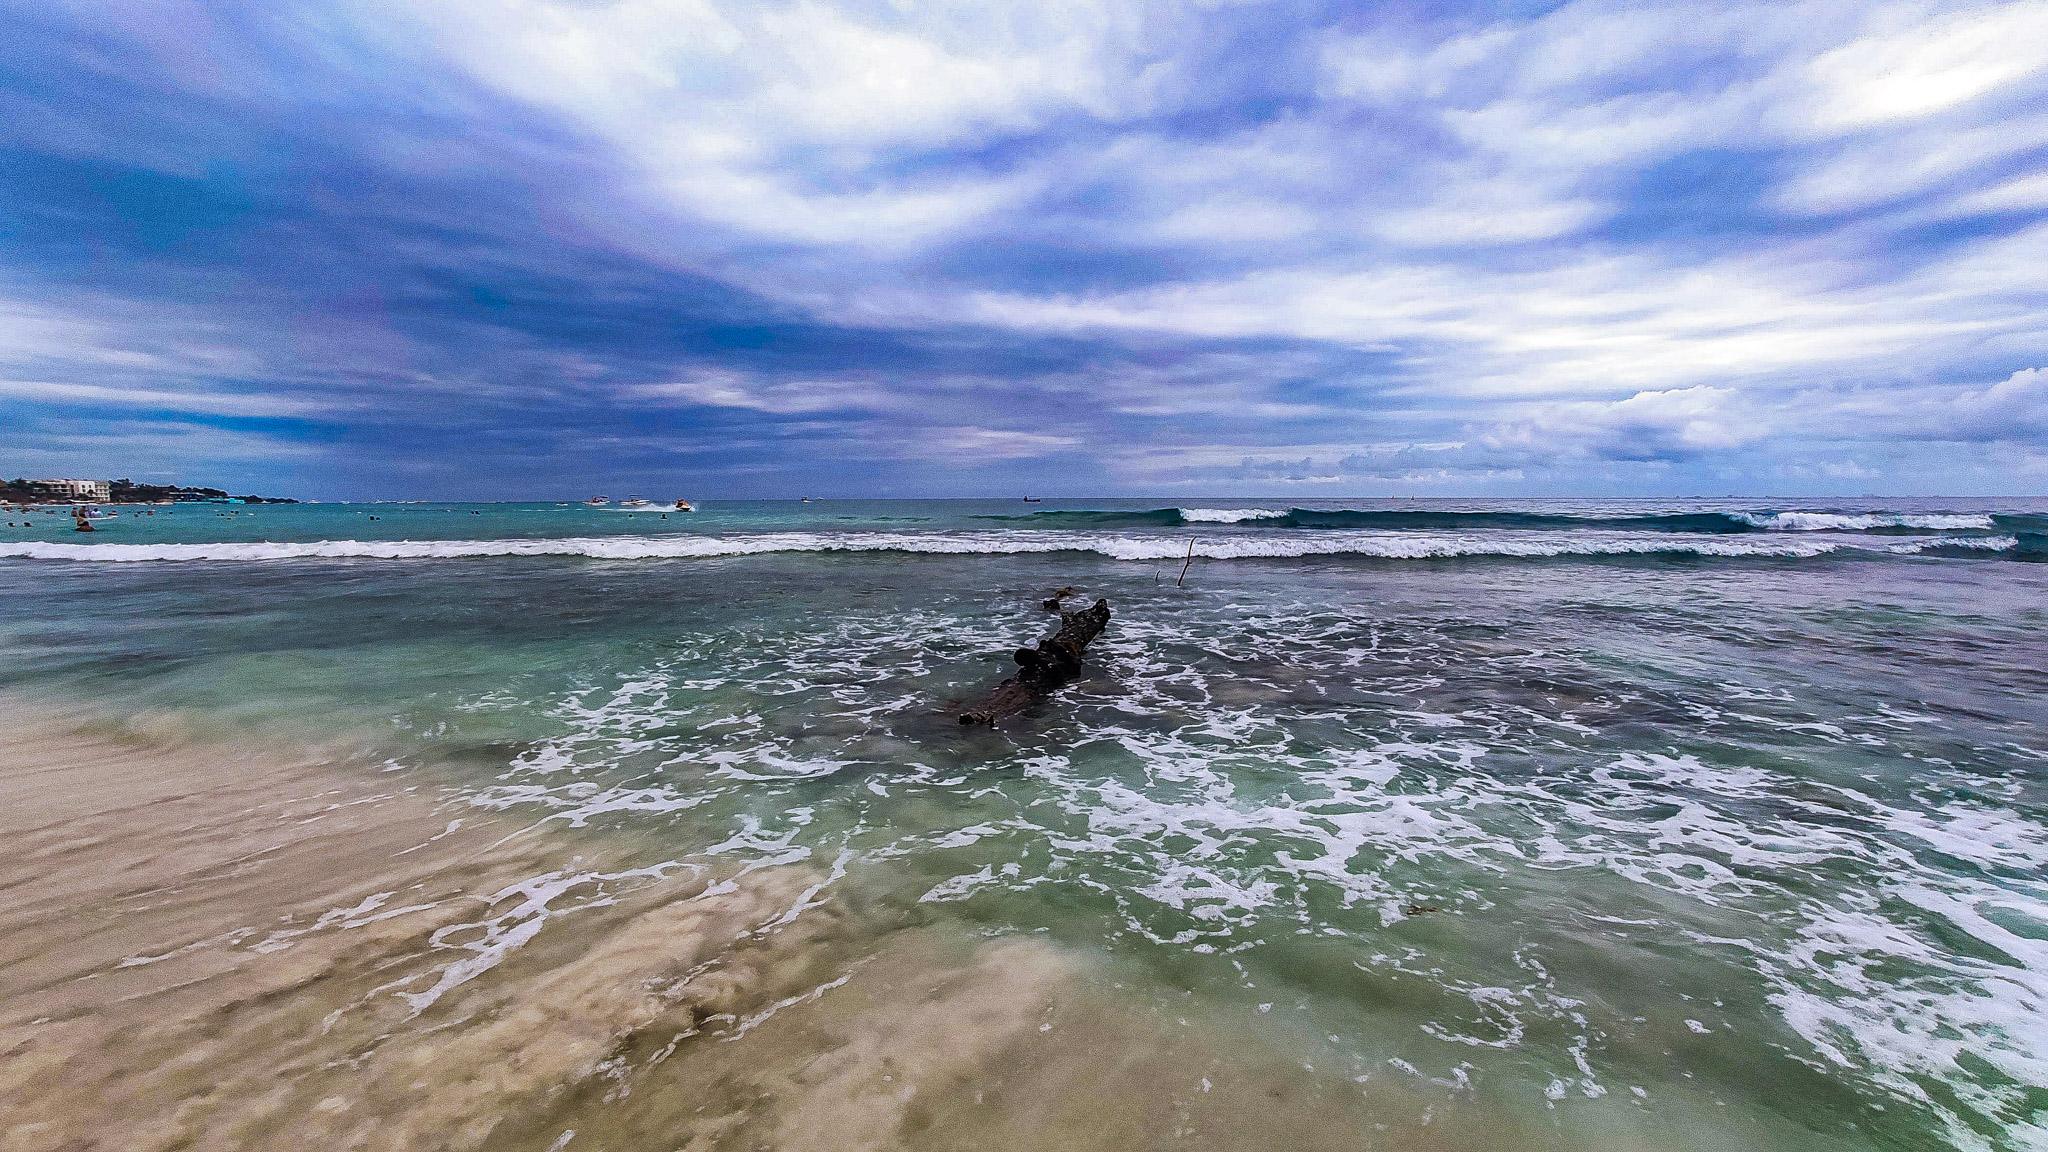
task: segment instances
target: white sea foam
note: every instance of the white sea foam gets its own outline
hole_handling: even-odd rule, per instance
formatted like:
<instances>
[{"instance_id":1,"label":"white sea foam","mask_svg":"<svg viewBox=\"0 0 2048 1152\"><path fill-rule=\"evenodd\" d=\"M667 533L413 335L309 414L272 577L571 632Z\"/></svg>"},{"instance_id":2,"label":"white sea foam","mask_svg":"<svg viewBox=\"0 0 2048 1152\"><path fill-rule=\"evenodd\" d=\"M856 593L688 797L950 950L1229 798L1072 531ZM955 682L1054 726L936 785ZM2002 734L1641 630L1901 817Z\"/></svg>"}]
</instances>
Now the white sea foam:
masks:
<instances>
[{"instance_id":1,"label":"white sea foam","mask_svg":"<svg viewBox=\"0 0 2048 1152\"><path fill-rule=\"evenodd\" d=\"M1936 875L1914 867L1909 858L1900 860L1900 876L1873 893L1850 896L1844 907L1810 902L1796 940L1783 950L1751 947L1772 988L1769 998L1789 1026L1836 1068L1862 1070L1897 1095L1928 1108L1944 1120L1956 1148L2038 1147L2039 1127L2022 1121L2009 1134L2015 1142L1995 1145L1955 1113L1952 1104L1985 1117L2023 1117L2030 1089L2048 1088L2048 947L2037 936L2048 908L2041 898L1982 882ZM1886 903L1910 905L1921 919L1968 938L1991 959L1958 952L1882 909ZM1985 915L1989 912L2032 924L2034 930L2023 937Z\"/></svg>"},{"instance_id":2,"label":"white sea foam","mask_svg":"<svg viewBox=\"0 0 2048 1152\"><path fill-rule=\"evenodd\" d=\"M1773 513L1734 513L1735 518L1759 528L1776 531L1810 532L1815 531L1862 531L1878 528L1914 528L1930 530L1961 530L1994 528L1993 518L1987 514L1914 514L1890 513L1845 514L1798 511Z\"/></svg>"},{"instance_id":3,"label":"white sea foam","mask_svg":"<svg viewBox=\"0 0 2048 1152\"><path fill-rule=\"evenodd\" d=\"M1737 537L1659 533L1570 532L1503 535L1447 532L1325 532L1300 535L1192 537L1168 533L1132 534L1044 531L1002 532L802 532L539 539L174 543L159 544L16 542L0 544L0 558L89 562L475 559L497 557L569 557L608 560L697 559L773 553L884 552L967 555L1091 552L1124 561L1177 560L1189 554L1208 559L1276 559L1346 555L1388 559L1479 557L1538 558L1573 556L1665 555L1801 558L1852 551L1910 555L1945 546L2000 552L2018 547L2011 535L1911 540L1844 537Z\"/></svg>"},{"instance_id":4,"label":"white sea foam","mask_svg":"<svg viewBox=\"0 0 2048 1152\"><path fill-rule=\"evenodd\" d=\"M1192 523L1235 523L1266 519L1277 519L1288 514L1283 510L1260 508L1179 508L1178 512L1182 520Z\"/></svg>"},{"instance_id":5,"label":"white sea foam","mask_svg":"<svg viewBox=\"0 0 2048 1152\"><path fill-rule=\"evenodd\" d=\"M504 909L477 921L442 926L429 937L429 948L463 953L434 971L432 984L415 992L410 986L425 981L407 978L378 990L397 992L416 1016L437 1002L442 996L493 969L538 934L551 916L561 915L570 907L598 906L611 901L616 885L658 880L673 870L690 866L665 862L654 866L611 873L569 868L525 879L486 898L487 906ZM591 890L580 899L570 894Z\"/></svg>"},{"instance_id":6,"label":"white sea foam","mask_svg":"<svg viewBox=\"0 0 2048 1152\"><path fill-rule=\"evenodd\" d=\"M857 611L793 634L741 624L679 639L658 658L579 685L549 710L565 730L475 797L480 804L544 809L542 819L608 823L691 807L687 859L728 855L752 867L826 857L897 861L920 878L921 902L937 909L1040 886L1077 885L1108 903L1130 937L1233 964L1249 992L1267 978L1250 955L1271 940L1299 935L1370 942L1354 959L1362 979L1401 979L1447 992L1417 1033L1439 1047L1406 1047L1400 1065L1436 1082L1462 1082L1468 1055L1506 1047L1539 1066L1557 1105L1617 1090L1632 1036L1740 1051L1760 1022L1710 998L1633 1000L1634 1022L1600 1000L1644 991L1592 985L1569 948L1458 928L1455 951L1412 945L1434 922L1414 905L1476 925L1518 917L1489 878L1512 878L1511 893L1555 873L1603 938L1663 948L1690 939L1728 987L1758 992L1787 1051L1881 1101L1925 1111L1950 1125L1956 1147L2026 1146L2015 1114L2027 1086L2048 1086L2048 959L2038 939L2048 911L2035 880L2048 855L2039 823L1981 787L1923 793L1865 772L1944 717L1822 708L1790 689L1718 680L1671 704L1695 750L1632 749L1601 742L1600 718L1660 707L1636 686L1581 706L1590 725L1552 703L1437 692L1451 675L1506 685L1531 672L1574 675L1557 654L1450 644L1440 630L1330 603L1240 603L1125 616L1099 642L1101 695L1076 694L1063 704L1058 750L1018 755L1006 774L931 767L928 745L846 740L821 719L880 723L931 704L900 685L967 647L991 647L986 621L939 605L909 615ZM463 979L527 932L532 908L508 903L449 976ZM1804 556L1851 546L1908 551L1934 542L1742 537ZM1744 754L1759 739L1822 754L1803 759ZM1312 725L1342 722L1347 744L1323 747ZM1999 1124L2016 1142L1989 1146L1969 1132ZM1854 750L1854 769L1830 773L1826 750ZM817 819L824 796L857 814ZM1787 876L1812 878L1813 895L1788 894ZM973 814L931 826L909 813ZM1370 677L1376 702L1342 695ZM1224 667L1202 652L1246 653Z\"/></svg>"}]
</instances>

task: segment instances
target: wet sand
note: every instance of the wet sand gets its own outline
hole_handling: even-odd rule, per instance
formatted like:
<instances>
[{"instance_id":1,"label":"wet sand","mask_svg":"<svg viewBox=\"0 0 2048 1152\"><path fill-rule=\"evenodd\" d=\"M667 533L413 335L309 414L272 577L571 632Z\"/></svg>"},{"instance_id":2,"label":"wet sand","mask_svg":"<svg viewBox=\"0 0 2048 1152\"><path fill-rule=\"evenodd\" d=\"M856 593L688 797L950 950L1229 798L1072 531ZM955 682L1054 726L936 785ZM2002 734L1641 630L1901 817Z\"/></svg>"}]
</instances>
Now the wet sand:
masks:
<instances>
[{"instance_id":1,"label":"wet sand","mask_svg":"<svg viewBox=\"0 0 2048 1152\"><path fill-rule=\"evenodd\" d=\"M728 874L687 862L653 870L608 858L604 841L536 829L438 796L414 774L338 768L336 750L262 748L112 731L17 707L21 716L0 754L0 1038L0 1150L378 1149L1415 1148L1502 1146L1500 1120L1434 1110L1403 1088L1311 1076L1278 1049L1121 1004L1114 979L1042 939L981 937L883 907L869 908L803 863Z\"/></svg>"}]
</instances>

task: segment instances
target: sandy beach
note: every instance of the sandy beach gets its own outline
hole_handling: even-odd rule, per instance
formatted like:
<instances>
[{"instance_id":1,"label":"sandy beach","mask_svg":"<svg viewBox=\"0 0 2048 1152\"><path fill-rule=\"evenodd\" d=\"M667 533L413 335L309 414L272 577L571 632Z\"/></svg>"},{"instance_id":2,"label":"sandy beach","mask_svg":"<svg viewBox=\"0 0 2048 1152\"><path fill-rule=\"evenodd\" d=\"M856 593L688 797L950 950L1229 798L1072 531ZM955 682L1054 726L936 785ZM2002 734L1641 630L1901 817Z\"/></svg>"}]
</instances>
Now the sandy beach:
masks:
<instances>
[{"instance_id":1,"label":"sandy beach","mask_svg":"<svg viewBox=\"0 0 2048 1152\"><path fill-rule=\"evenodd\" d=\"M983 941L904 923L892 932L853 927L844 900L819 896L821 875L808 868L634 870L560 834L444 802L403 776L354 778L310 748L234 747L109 727L11 699L15 724L0 751L0 833L13 849L0 872L0 1150L272 1149L695 1148L878 1149L890 1148L1256 1146L1284 1133L1289 1147L1353 1147L1365 1100L1305 1098L1284 1059L1223 1050L1195 1029L1166 1030L1117 1010L1056 946L1032 940ZM565 928L530 910L576 888L588 890ZM1446 1147L1443 1129L1382 1146Z\"/></svg>"}]
</instances>

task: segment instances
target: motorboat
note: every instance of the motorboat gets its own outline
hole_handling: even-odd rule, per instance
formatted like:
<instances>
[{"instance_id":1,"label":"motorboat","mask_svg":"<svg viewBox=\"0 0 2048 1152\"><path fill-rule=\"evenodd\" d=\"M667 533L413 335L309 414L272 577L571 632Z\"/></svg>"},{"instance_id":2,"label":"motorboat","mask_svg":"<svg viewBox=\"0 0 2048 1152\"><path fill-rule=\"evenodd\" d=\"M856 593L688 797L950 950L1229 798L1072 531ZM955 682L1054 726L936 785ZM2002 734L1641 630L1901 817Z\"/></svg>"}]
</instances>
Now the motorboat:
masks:
<instances>
[{"instance_id":1,"label":"motorboat","mask_svg":"<svg viewBox=\"0 0 2048 1152\"><path fill-rule=\"evenodd\" d=\"M631 495L620 502L620 506L626 508L641 508L648 507L651 502L642 496Z\"/></svg>"},{"instance_id":2,"label":"motorboat","mask_svg":"<svg viewBox=\"0 0 2048 1152\"><path fill-rule=\"evenodd\" d=\"M694 504L685 499L677 498L674 503L674 510L680 512L695 512Z\"/></svg>"},{"instance_id":3,"label":"motorboat","mask_svg":"<svg viewBox=\"0 0 2048 1152\"><path fill-rule=\"evenodd\" d=\"M611 501L608 496L601 495L597 495L586 499L583 503L588 506L595 507L604 507L609 505Z\"/></svg>"}]
</instances>

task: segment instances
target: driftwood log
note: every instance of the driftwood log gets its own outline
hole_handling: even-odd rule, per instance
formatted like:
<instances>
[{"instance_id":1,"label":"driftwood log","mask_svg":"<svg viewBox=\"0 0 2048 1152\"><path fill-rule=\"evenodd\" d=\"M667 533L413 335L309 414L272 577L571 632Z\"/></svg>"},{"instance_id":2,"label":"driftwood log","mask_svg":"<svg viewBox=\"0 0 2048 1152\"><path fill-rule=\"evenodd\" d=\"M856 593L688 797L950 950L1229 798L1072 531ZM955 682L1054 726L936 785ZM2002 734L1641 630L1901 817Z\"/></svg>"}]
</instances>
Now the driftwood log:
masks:
<instances>
[{"instance_id":1,"label":"driftwood log","mask_svg":"<svg viewBox=\"0 0 2048 1152\"><path fill-rule=\"evenodd\" d=\"M1073 593L1071 588L1062 588L1043 603L1046 610L1060 613L1061 624L1054 636L1040 641L1035 647L1019 648L1013 656L1020 669L1017 674L1002 681L977 705L963 711L958 720L963 725L994 725L1002 718L1016 714L1035 701L1079 675L1085 648L1103 630L1112 615L1107 599L1099 599L1088 609L1070 612L1063 609L1062 598Z\"/></svg>"}]
</instances>

